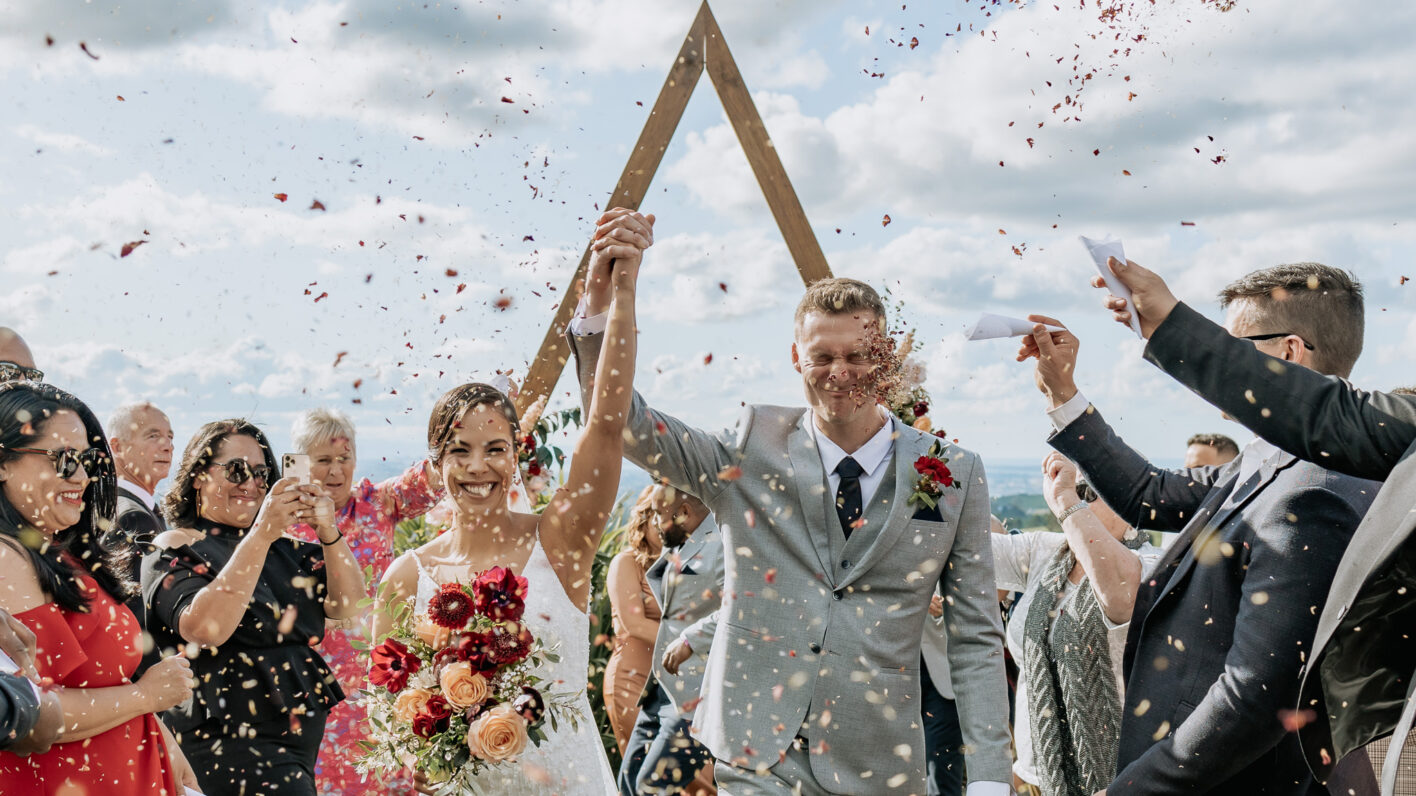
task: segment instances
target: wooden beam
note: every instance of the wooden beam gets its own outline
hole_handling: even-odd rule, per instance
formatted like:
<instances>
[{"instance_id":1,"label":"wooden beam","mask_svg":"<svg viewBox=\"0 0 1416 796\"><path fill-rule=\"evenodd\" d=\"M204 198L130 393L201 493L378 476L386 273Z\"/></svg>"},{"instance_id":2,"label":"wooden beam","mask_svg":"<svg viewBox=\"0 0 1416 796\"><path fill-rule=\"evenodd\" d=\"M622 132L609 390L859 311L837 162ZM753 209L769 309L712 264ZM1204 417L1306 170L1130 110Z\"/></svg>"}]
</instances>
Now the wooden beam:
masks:
<instances>
[{"instance_id":1,"label":"wooden beam","mask_svg":"<svg viewBox=\"0 0 1416 796\"><path fill-rule=\"evenodd\" d=\"M707 55L706 68L751 167L805 285L833 276L808 220L717 23L705 1L703 9L707 17Z\"/></svg>"},{"instance_id":2,"label":"wooden beam","mask_svg":"<svg viewBox=\"0 0 1416 796\"><path fill-rule=\"evenodd\" d=\"M659 166L703 71L705 34L711 13L705 0L698 12L625 167L604 208L623 207L638 209ZM577 302L576 287L584 278L591 252L588 243L535 358L532 362L518 398L518 410L522 413L537 400L554 390L570 354L563 333L573 314Z\"/></svg>"},{"instance_id":3,"label":"wooden beam","mask_svg":"<svg viewBox=\"0 0 1416 796\"><path fill-rule=\"evenodd\" d=\"M702 73L707 71L805 285L833 275L707 1L703 1L632 153L606 206L639 209ZM570 354L562 334L577 304L576 287L583 280L591 254L588 243L523 384L517 402L520 413L555 388Z\"/></svg>"}]
</instances>

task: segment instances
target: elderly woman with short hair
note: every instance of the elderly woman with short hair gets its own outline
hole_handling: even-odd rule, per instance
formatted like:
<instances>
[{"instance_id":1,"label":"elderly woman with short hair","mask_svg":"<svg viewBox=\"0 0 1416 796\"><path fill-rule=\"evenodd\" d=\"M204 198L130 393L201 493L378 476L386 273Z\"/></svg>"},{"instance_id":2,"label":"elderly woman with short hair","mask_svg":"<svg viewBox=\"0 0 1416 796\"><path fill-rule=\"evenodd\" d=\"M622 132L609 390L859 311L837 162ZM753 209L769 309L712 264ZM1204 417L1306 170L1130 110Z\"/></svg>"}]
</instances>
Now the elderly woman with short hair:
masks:
<instances>
[{"instance_id":1,"label":"elderly woman with short hair","mask_svg":"<svg viewBox=\"0 0 1416 796\"><path fill-rule=\"evenodd\" d=\"M421 460L394 478L376 483L367 478L356 481L355 429L350 417L336 410L319 408L300 413L291 428L292 451L309 455L311 479L320 483L335 503L337 527L348 542L357 562L370 575L367 579L370 597L394 556L394 531L400 522L423 515L439 501L442 491L430 487L426 462ZM323 793L362 793L397 785L410 786L404 772L385 774L370 772L366 782L354 766L363 752L358 742L367 736L365 712L355 699L349 699L331 710L316 770ZM329 628L320 649L348 696L353 696L366 686L368 659L355 650L354 641L366 642L367 614ZM293 532L297 537L313 539L314 530L302 525Z\"/></svg>"}]
</instances>

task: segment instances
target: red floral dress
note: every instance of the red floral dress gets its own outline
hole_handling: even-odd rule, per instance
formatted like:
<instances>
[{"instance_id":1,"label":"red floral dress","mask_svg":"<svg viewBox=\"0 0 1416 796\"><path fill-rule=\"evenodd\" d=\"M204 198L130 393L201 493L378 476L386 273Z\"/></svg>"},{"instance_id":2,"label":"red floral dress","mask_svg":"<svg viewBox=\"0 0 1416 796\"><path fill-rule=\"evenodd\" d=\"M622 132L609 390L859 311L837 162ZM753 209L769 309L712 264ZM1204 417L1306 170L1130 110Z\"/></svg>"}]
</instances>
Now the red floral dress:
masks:
<instances>
[{"instance_id":1,"label":"red floral dress","mask_svg":"<svg viewBox=\"0 0 1416 796\"><path fill-rule=\"evenodd\" d=\"M316 781L319 792L327 796L351 796L368 793L412 793L411 779L403 773L369 773L366 781L354 766L364 752L358 741L366 739L366 714L356 695L367 686L368 656L354 649L352 642L356 639L366 644L370 617L361 614L357 619L341 622L341 628L330 627L319 650L337 677L347 696L329 715L316 768ZM350 499L335 520L362 569L373 571L366 585L371 598L393 557L394 530L398 523L424 514L442 498L427 483L425 463L420 461L400 475L376 485L366 478L355 486ZM301 525L291 531L298 538L314 541L318 539L312 527Z\"/></svg>"},{"instance_id":2,"label":"red floral dress","mask_svg":"<svg viewBox=\"0 0 1416 796\"><path fill-rule=\"evenodd\" d=\"M179 792L157 717L149 712L88 739L54 744L48 752L24 757L0 751L0 793L33 796L65 796L84 794L91 796L177 796ZM36 666L40 675L66 688L96 689L128 684L142 657L139 642L141 628L132 612L101 589L94 580L85 576L81 579L90 599L90 613L73 613L49 602L14 616L37 636Z\"/></svg>"}]
</instances>

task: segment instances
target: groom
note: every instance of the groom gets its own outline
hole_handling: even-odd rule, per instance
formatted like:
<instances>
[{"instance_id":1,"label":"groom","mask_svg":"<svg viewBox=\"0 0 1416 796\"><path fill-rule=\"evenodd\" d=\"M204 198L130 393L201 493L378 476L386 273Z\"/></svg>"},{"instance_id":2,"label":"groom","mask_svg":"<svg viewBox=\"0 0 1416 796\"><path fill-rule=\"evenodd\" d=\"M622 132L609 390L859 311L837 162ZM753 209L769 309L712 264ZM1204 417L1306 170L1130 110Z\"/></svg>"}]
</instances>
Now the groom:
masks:
<instances>
[{"instance_id":1,"label":"groom","mask_svg":"<svg viewBox=\"0 0 1416 796\"><path fill-rule=\"evenodd\" d=\"M766 794L922 794L926 791L920 699L920 643L932 593L942 593L950 639L948 656L968 753L969 795L1009 793L1010 761L1001 630L993 584L987 490L980 458L960 448L943 444L936 452L960 487L943 489L935 510L908 502L920 481L914 465L941 441L904 425L877 404L875 393L884 348L885 308L874 289L853 279L826 279L809 287L797 310L791 355L810 407L747 406L736 428L711 435L650 407L635 394L624 456L653 475L704 500L721 525L726 571L719 626L712 642L694 726L717 760L717 782L727 796ZM608 275L591 272L581 310L569 329L584 394L588 394L603 335L598 331L609 304ZM596 235L647 246L653 231L640 214L616 209L602 216Z\"/></svg>"}]
</instances>

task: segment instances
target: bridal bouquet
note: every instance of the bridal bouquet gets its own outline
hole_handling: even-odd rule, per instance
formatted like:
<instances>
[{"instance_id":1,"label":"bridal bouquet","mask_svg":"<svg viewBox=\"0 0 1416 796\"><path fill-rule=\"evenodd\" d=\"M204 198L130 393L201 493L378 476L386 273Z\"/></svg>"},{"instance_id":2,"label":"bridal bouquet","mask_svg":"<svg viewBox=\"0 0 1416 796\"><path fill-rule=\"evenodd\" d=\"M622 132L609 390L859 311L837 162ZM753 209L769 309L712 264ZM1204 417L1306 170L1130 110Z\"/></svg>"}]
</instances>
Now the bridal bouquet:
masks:
<instances>
[{"instance_id":1,"label":"bridal bouquet","mask_svg":"<svg viewBox=\"0 0 1416 796\"><path fill-rule=\"evenodd\" d=\"M529 743L538 745L546 739L546 722L555 730L561 720L575 726L580 718L574 704L578 694L546 691L549 684L534 673L545 664L560 661L558 656L522 624L528 582L507 568L497 567L479 573L471 584L446 584L430 599L426 611L415 616L411 605L390 606L395 625L386 639L371 649L370 689L362 693L371 728L359 771L390 771L410 765L441 785L440 794L478 793L475 776L491 767L512 765Z\"/></svg>"}]
</instances>

